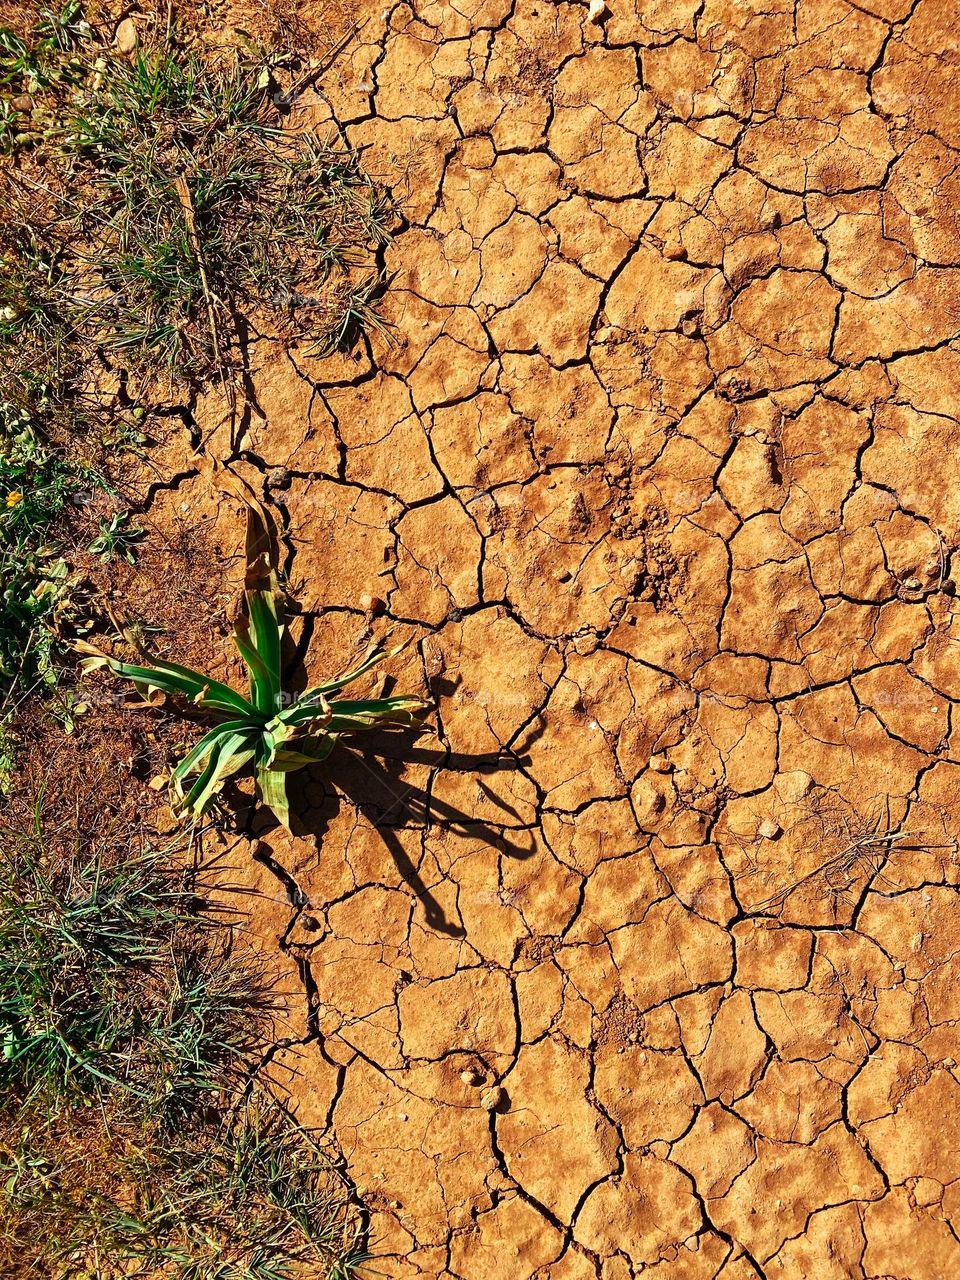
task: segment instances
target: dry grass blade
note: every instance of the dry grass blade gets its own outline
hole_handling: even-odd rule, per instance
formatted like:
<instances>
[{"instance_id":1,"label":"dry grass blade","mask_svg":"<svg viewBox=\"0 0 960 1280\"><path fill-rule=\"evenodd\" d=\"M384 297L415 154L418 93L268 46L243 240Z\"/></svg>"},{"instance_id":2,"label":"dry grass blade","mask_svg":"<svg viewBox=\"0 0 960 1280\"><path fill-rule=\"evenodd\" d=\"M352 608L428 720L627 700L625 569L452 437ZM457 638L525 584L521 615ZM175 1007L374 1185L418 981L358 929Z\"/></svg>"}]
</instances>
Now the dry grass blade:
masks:
<instances>
[{"instance_id":1,"label":"dry grass blade","mask_svg":"<svg viewBox=\"0 0 960 1280\"><path fill-rule=\"evenodd\" d=\"M175 184L182 208L189 241L195 255L206 305L212 348L217 369L222 370L224 364L218 329L217 317L208 277L203 248L197 228L196 216L188 182L183 173L176 175ZM231 411L235 409L235 398L232 382L226 382L227 392L230 402Z\"/></svg>"},{"instance_id":2,"label":"dry grass blade","mask_svg":"<svg viewBox=\"0 0 960 1280\"><path fill-rule=\"evenodd\" d=\"M859 831L848 817L840 820L846 839L840 849L797 880L790 882L776 893L756 905L759 911L782 905L789 896L805 886L821 884L826 891L835 897L845 896L857 881L867 881L882 876L882 870L893 851L900 847L912 848L904 843L915 833L900 828L890 829L889 802L882 808L873 824L865 823Z\"/></svg>"}]
</instances>

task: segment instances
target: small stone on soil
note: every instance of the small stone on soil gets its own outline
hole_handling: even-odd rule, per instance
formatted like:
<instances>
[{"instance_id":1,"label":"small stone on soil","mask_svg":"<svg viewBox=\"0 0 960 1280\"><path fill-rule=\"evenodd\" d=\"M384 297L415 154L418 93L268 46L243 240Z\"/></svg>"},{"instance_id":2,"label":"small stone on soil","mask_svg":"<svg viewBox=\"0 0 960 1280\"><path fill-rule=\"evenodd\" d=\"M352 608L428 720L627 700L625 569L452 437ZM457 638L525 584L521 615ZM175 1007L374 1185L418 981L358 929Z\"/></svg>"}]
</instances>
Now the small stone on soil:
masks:
<instances>
[{"instance_id":1,"label":"small stone on soil","mask_svg":"<svg viewBox=\"0 0 960 1280\"><path fill-rule=\"evenodd\" d=\"M782 832L782 827L772 819L765 819L758 827L757 832L759 836L765 839L776 839Z\"/></svg>"},{"instance_id":2,"label":"small stone on soil","mask_svg":"<svg viewBox=\"0 0 960 1280\"><path fill-rule=\"evenodd\" d=\"M138 46L138 35L136 26L132 18L125 18L119 23L115 33L114 44L116 49L123 54L131 54Z\"/></svg>"},{"instance_id":3,"label":"small stone on soil","mask_svg":"<svg viewBox=\"0 0 960 1280\"><path fill-rule=\"evenodd\" d=\"M386 607L385 601L381 598L375 595L369 593L365 593L360 596L359 605L368 614L374 614L382 612Z\"/></svg>"},{"instance_id":4,"label":"small stone on soil","mask_svg":"<svg viewBox=\"0 0 960 1280\"><path fill-rule=\"evenodd\" d=\"M497 1109L503 1100L504 1096L504 1091L498 1086L494 1086L484 1091L480 1100L482 1105L486 1110L491 1112Z\"/></svg>"}]
</instances>

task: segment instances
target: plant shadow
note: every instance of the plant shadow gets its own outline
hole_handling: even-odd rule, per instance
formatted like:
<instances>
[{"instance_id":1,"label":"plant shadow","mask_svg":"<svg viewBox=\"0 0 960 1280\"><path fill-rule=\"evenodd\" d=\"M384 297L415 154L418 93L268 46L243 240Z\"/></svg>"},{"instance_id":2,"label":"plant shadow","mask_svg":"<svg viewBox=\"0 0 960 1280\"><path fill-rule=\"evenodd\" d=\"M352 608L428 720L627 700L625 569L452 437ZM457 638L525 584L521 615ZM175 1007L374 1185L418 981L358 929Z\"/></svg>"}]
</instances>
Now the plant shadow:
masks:
<instances>
[{"instance_id":1,"label":"plant shadow","mask_svg":"<svg viewBox=\"0 0 960 1280\"><path fill-rule=\"evenodd\" d=\"M532 832L523 843L520 816L487 779L521 769L530 762L525 755L509 751L473 754L417 744L418 730L383 730L363 734L362 747L341 739L325 764L302 770L290 784L290 822L294 835L315 840L319 850L328 829L346 800L376 830L398 871L422 905L428 925L438 932L460 939L466 934L462 926L449 918L429 888L398 833L403 829L454 831L491 845L505 856L520 860L530 857L536 849ZM471 774L489 802L504 813L503 825L475 817L434 794L435 781L442 772ZM280 827L272 821L256 834L266 840ZM323 803L311 800L322 789Z\"/></svg>"}]
</instances>

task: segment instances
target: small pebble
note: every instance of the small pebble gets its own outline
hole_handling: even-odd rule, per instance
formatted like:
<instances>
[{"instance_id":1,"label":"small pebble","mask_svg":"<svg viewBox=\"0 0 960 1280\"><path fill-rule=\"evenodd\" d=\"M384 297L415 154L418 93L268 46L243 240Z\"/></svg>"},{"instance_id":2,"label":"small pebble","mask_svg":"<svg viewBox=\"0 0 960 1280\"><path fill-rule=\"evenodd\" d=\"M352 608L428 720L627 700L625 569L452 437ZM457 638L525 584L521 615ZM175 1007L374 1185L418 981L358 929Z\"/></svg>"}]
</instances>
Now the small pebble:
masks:
<instances>
[{"instance_id":1,"label":"small pebble","mask_svg":"<svg viewBox=\"0 0 960 1280\"><path fill-rule=\"evenodd\" d=\"M460 1073L460 1079L466 1084L472 1087L478 1087L484 1083L485 1076L475 1069L467 1069Z\"/></svg>"},{"instance_id":2,"label":"small pebble","mask_svg":"<svg viewBox=\"0 0 960 1280\"><path fill-rule=\"evenodd\" d=\"M10 101L10 106L14 111L26 114L33 110L34 104L32 97L26 94L22 94L13 97Z\"/></svg>"},{"instance_id":3,"label":"small pebble","mask_svg":"<svg viewBox=\"0 0 960 1280\"><path fill-rule=\"evenodd\" d=\"M666 774L672 771L673 765L665 755L654 755L649 762L649 767L655 772L659 774Z\"/></svg>"},{"instance_id":4,"label":"small pebble","mask_svg":"<svg viewBox=\"0 0 960 1280\"><path fill-rule=\"evenodd\" d=\"M485 1090L481 1096L481 1104L487 1111L492 1112L497 1109L504 1097L504 1091L498 1086L494 1086Z\"/></svg>"},{"instance_id":5,"label":"small pebble","mask_svg":"<svg viewBox=\"0 0 960 1280\"><path fill-rule=\"evenodd\" d=\"M605 0L590 0L588 11L589 20L592 22L598 22L606 12L606 5Z\"/></svg>"},{"instance_id":6,"label":"small pebble","mask_svg":"<svg viewBox=\"0 0 960 1280\"><path fill-rule=\"evenodd\" d=\"M374 614L382 612L386 607L386 605L382 598L370 593L365 593L360 596L359 605L368 614Z\"/></svg>"},{"instance_id":7,"label":"small pebble","mask_svg":"<svg viewBox=\"0 0 960 1280\"><path fill-rule=\"evenodd\" d=\"M757 831L758 835L765 839L776 839L782 832L782 828L778 823L771 819L765 819L758 827Z\"/></svg>"},{"instance_id":8,"label":"small pebble","mask_svg":"<svg viewBox=\"0 0 960 1280\"><path fill-rule=\"evenodd\" d=\"M119 23L115 33L114 42L115 47L121 54L131 54L138 46L138 35L136 25L130 17L124 19Z\"/></svg>"}]
</instances>

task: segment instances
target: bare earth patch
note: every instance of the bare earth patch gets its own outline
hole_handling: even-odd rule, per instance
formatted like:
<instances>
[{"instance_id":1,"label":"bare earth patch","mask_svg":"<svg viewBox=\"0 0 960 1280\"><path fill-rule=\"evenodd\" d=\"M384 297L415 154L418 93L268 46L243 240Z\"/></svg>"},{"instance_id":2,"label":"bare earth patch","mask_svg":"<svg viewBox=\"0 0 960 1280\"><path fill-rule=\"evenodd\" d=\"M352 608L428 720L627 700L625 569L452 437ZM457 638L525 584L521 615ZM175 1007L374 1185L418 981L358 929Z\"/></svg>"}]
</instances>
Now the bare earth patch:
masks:
<instances>
[{"instance_id":1,"label":"bare earth patch","mask_svg":"<svg viewBox=\"0 0 960 1280\"><path fill-rule=\"evenodd\" d=\"M960 73L948 8L931 0L771 3L615 0L599 23L572 2L485 0L379 10L292 112L302 126L334 125L393 192L407 221L386 254L388 339L378 332L352 356L320 361L266 332L250 348L252 406L238 422L213 395L197 406L200 444L258 485L286 523L289 573L319 676L346 665L372 624L418 641L395 665L399 685L435 699L437 732L381 760L337 754L301 787L301 839L266 827L230 856L262 898L252 908L266 947L283 946L303 987L303 1028L272 1056L302 1122L330 1128L368 1206L379 1274L452 1280L700 1280L938 1278L960 1273L960 1078L957 1018L960 783L953 710L960 688L956 591L960 237L956 185ZM152 501L154 519L209 516L205 534L234 556L240 529L190 462ZM386 606L371 625L360 596Z\"/></svg>"}]
</instances>

